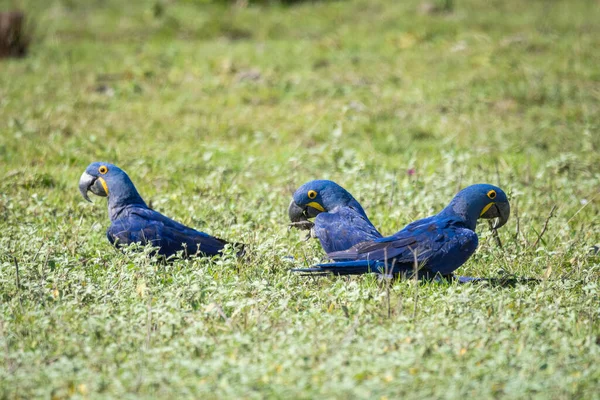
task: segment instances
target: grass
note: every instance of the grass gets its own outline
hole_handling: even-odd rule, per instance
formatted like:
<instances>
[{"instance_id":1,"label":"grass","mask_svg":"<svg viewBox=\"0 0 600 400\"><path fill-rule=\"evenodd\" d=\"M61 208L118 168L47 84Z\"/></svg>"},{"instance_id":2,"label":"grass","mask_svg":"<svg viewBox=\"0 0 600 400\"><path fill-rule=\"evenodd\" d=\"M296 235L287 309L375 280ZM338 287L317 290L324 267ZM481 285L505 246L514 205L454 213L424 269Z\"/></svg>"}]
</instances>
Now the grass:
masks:
<instances>
[{"instance_id":1,"label":"grass","mask_svg":"<svg viewBox=\"0 0 600 400\"><path fill-rule=\"evenodd\" d=\"M1 62L0 84L0 398L226 398L426 398L599 398L600 156L600 8L595 1L456 1L449 12L421 13L418 1L364 0L310 2L291 6L229 6L200 1L160 2L3 0L0 9L21 8L37 23L29 57ZM322 260L323 254L316 241L302 242L303 234L287 229L286 207L295 188L314 178L332 178L354 194L383 233L393 233L407 223L440 210L462 186L479 182L497 184L510 194L513 216L499 233L505 249L498 249L485 223L478 227L481 248L458 272L464 275L495 277L504 274L543 278L543 283L508 287L480 284L390 282L389 289L374 276L312 279L289 274L288 269ZM104 198L86 204L77 191L78 178L90 161L112 161L127 171L146 200L163 213L214 235L249 244L249 259L181 260L165 267L136 252L120 253L111 247L103 234L109 223Z\"/></svg>"}]
</instances>

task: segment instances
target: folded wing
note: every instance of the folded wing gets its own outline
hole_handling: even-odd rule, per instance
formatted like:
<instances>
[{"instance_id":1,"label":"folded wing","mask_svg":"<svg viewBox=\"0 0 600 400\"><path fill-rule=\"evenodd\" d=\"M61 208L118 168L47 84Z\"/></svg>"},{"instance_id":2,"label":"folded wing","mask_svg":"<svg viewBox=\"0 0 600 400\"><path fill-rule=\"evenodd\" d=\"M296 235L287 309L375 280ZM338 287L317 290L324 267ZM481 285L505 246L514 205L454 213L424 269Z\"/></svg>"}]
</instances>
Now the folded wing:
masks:
<instances>
[{"instance_id":1,"label":"folded wing","mask_svg":"<svg viewBox=\"0 0 600 400\"><path fill-rule=\"evenodd\" d=\"M129 212L127 216L115 221L107 231L107 238L114 244L126 244L134 243L149 244L159 248L159 254L167 256L175 254L183 249L187 255L202 253L210 256L218 254L228 242L185 226L155 211L148 209L138 208Z\"/></svg>"},{"instance_id":2,"label":"folded wing","mask_svg":"<svg viewBox=\"0 0 600 400\"><path fill-rule=\"evenodd\" d=\"M314 231L315 235L319 239L324 250L328 253L336 252L348 249L361 242L370 241L382 238L382 236L375 228L368 219L367 219L357 211L350 207L341 207L332 212L324 213L319 214L315 220Z\"/></svg>"},{"instance_id":3,"label":"folded wing","mask_svg":"<svg viewBox=\"0 0 600 400\"><path fill-rule=\"evenodd\" d=\"M412 224L395 234L391 236L357 244L346 251L328 253L329 257L338 262L320 264L308 272L317 272L330 271L337 274L356 274L372 272L386 272L395 274L412 271L416 260L421 271L431 273L450 274L470 257L476 249L478 242L476 233L457 224L451 219L430 218Z\"/></svg>"}]
</instances>

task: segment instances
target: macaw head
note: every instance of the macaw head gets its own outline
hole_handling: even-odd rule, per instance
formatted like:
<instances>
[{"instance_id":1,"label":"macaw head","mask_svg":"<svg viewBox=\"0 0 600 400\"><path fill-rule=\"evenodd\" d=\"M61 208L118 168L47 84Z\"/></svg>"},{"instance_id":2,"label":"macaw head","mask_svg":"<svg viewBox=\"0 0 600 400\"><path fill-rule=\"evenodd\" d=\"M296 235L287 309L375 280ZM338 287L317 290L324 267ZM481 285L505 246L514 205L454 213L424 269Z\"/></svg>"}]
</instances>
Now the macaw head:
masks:
<instances>
[{"instance_id":1,"label":"macaw head","mask_svg":"<svg viewBox=\"0 0 600 400\"><path fill-rule=\"evenodd\" d=\"M313 180L301 186L294 194L288 209L288 214L292 223L297 223L301 224L308 221L308 218L313 218L323 212L328 212L333 210L338 207L347 206L352 207L366 217L365 213L360 205L349 192L334 182L327 180Z\"/></svg>"},{"instance_id":2,"label":"macaw head","mask_svg":"<svg viewBox=\"0 0 600 400\"><path fill-rule=\"evenodd\" d=\"M88 190L98 196L109 198L109 208L117 208L132 204L145 205L132 182L126 173L115 165L104 162L94 162L88 166L82 175L79 182L79 189L85 200L92 202L88 196Z\"/></svg>"},{"instance_id":3,"label":"macaw head","mask_svg":"<svg viewBox=\"0 0 600 400\"><path fill-rule=\"evenodd\" d=\"M507 197L503 190L498 187L488 184L474 184L460 191L453 199L443 212L450 213L457 215L463 218L471 229L475 228L476 223L479 218L492 219L496 219L493 228L496 229L506 224L510 214L510 205Z\"/></svg>"}]
</instances>

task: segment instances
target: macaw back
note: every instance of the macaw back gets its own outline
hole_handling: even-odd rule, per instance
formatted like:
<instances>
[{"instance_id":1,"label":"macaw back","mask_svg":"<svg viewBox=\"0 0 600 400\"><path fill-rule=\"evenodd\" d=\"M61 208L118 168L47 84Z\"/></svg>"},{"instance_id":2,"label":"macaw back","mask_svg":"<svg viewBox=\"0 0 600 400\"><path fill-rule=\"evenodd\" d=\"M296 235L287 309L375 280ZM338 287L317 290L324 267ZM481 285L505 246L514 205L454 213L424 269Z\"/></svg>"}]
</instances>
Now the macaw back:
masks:
<instances>
[{"instance_id":1,"label":"macaw back","mask_svg":"<svg viewBox=\"0 0 600 400\"><path fill-rule=\"evenodd\" d=\"M350 207L339 207L334 210L326 213L319 214L315 219L314 232L326 253L336 252L346 250L362 242L375 240L383 237L372 224L365 215Z\"/></svg>"},{"instance_id":2,"label":"macaw back","mask_svg":"<svg viewBox=\"0 0 600 400\"><path fill-rule=\"evenodd\" d=\"M413 222L400 231L393 235L368 242L361 243L345 251L329 253L329 257L337 262L317 265L326 270L342 274L360 274L370 272L386 272L390 274L396 274L409 273L414 270L416 256L417 265L423 273L449 275L466 261L475 251L478 245L478 239L476 233L470 229L464 227L461 221L451 218L440 218L436 216Z\"/></svg>"},{"instance_id":3,"label":"macaw back","mask_svg":"<svg viewBox=\"0 0 600 400\"><path fill-rule=\"evenodd\" d=\"M151 209L141 206L128 206L123 209L113 221L107 232L108 240L114 245L128 245L134 243L145 245L150 244L154 247L158 247L158 253L167 257L175 254L179 251L184 251L185 255L192 255L200 253L210 256L217 255L228 242L190 228L171 219Z\"/></svg>"}]
</instances>

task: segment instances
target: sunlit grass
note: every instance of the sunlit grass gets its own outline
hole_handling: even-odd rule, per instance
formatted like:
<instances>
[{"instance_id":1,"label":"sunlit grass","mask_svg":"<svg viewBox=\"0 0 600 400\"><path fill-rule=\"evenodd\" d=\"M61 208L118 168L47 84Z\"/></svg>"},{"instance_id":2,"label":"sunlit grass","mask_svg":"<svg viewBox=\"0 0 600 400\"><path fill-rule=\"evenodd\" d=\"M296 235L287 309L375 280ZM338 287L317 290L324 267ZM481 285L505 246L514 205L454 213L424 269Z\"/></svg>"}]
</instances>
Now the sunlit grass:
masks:
<instances>
[{"instance_id":1,"label":"sunlit grass","mask_svg":"<svg viewBox=\"0 0 600 400\"><path fill-rule=\"evenodd\" d=\"M29 57L3 61L0 65L0 392L2 398L54 397L335 398L429 397L598 398L600 237L600 129L600 6L590 1L456 1L452 12L422 13L418 2L370 0L308 2L293 6L250 7L209 5L202 2L16 1L0 8L22 7L38 23ZM509 223L499 231L504 249L498 249L485 223L478 227L481 248L458 272L463 275L491 277L511 275L542 278L542 283L516 286L392 283L388 296L385 282L373 277L315 279L288 274L288 269L322 260L323 254L316 241L302 242L304 235L287 229L286 209L295 188L315 177L335 180L355 195L380 231L392 234L407 223L440 210L460 188L479 181L500 185L510 196L513 212ZM147 202L166 215L220 237L249 244L247 259L182 260L165 266L135 252L123 254L110 247L104 233L109 223L104 198L87 204L78 193L77 180L90 161L111 161L126 170ZM539 238L553 205L557 209Z\"/></svg>"}]
</instances>

